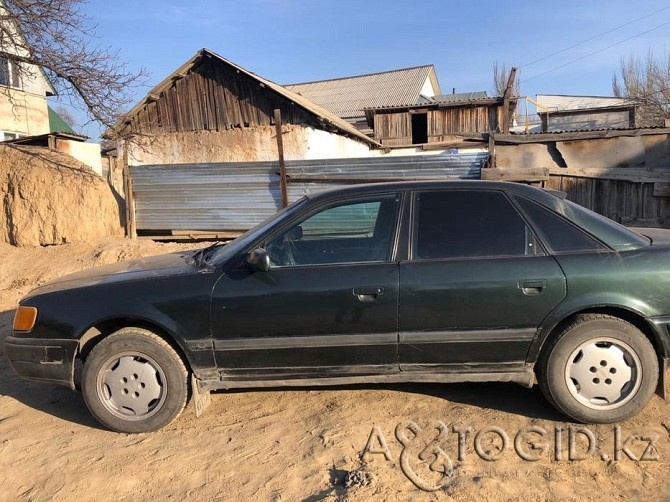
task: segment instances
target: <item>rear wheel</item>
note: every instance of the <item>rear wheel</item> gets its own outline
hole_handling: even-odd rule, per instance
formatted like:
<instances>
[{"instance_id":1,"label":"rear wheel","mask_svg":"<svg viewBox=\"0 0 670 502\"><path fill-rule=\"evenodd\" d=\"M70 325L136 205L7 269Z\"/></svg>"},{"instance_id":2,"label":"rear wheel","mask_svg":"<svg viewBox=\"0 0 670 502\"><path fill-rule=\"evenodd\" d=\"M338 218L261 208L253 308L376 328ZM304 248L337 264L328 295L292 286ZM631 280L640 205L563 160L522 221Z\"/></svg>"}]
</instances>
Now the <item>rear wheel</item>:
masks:
<instances>
[{"instance_id":1,"label":"rear wheel","mask_svg":"<svg viewBox=\"0 0 670 502\"><path fill-rule=\"evenodd\" d=\"M181 358L165 340L148 330L137 328L123 328L99 342L91 351L85 361L82 376L82 393L89 409L96 419L109 428L118 432L135 433L155 431L172 422L181 412L185 406L188 395L187 371Z\"/></svg>"},{"instance_id":2,"label":"rear wheel","mask_svg":"<svg viewBox=\"0 0 670 502\"><path fill-rule=\"evenodd\" d=\"M652 344L634 325L615 317L599 314L589 314L579 316L550 341L542 355L539 366L539 378L541 387L548 400L567 416L578 421L590 423L610 423L627 419L641 410L652 396L658 380L658 360Z\"/></svg>"}]
</instances>

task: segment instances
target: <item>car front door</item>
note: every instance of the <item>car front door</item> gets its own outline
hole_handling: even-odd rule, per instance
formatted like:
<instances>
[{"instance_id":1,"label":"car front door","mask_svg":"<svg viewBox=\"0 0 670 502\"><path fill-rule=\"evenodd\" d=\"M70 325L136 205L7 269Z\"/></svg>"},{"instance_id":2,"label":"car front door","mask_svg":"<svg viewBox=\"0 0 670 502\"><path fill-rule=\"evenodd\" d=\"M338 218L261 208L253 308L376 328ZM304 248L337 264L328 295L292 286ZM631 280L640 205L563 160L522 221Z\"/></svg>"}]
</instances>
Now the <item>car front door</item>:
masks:
<instances>
[{"instance_id":1,"label":"car front door","mask_svg":"<svg viewBox=\"0 0 670 502\"><path fill-rule=\"evenodd\" d=\"M241 259L239 265L226 271L214 288L212 302L212 332L216 359L222 378L279 379L350 376L398 372L397 335L398 267L393 257L401 195L393 193L351 200L331 202L316 208L268 235L260 244L271 257L270 271L252 271Z\"/></svg>"},{"instance_id":2,"label":"car front door","mask_svg":"<svg viewBox=\"0 0 670 502\"><path fill-rule=\"evenodd\" d=\"M462 190L453 189L415 192L412 204L412 230L410 260L400 263L399 334L399 359L402 370L475 370L485 365L500 367L524 364L531 340L544 317L566 297L566 283L564 275L554 258L546 253L533 232L504 192L496 190Z\"/></svg>"}]
</instances>

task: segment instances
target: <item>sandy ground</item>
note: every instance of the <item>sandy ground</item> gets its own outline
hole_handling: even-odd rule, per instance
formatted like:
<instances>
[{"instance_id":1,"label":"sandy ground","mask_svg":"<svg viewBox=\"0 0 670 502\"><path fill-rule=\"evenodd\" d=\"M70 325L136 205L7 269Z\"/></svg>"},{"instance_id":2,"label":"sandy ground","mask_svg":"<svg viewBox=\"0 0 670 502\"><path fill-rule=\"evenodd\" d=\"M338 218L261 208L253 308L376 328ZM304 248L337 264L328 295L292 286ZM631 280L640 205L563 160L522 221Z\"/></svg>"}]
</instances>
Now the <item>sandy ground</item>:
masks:
<instances>
[{"instance_id":1,"label":"sandy ground","mask_svg":"<svg viewBox=\"0 0 670 502\"><path fill-rule=\"evenodd\" d=\"M0 358L0 500L146 500L150 499L245 500L494 500L601 500L605 499L668 500L670 496L670 406L656 395L640 415L617 426L588 426L597 444L590 455L585 433L577 433L573 458L587 456L584 460L569 459L569 439L577 424L568 423L548 405L537 388L528 390L514 384L396 385L390 386L216 393L204 417L196 420L191 405L176 422L156 434L122 435L102 429L89 414L80 395L66 388L23 381L14 376L4 358ZM185 249L186 245L106 239L82 245L19 249L0 244L0 341L10 332L15 303L33 287L62 274L118 260ZM439 420L448 432L439 439L443 454L419 456L422 450L436 451L430 442L438 436ZM419 490L403 472L402 465L426 484L440 489L431 493ZM428 469L431 461L438 458L433 467L453 466L450 478ZM394 433L398 423L408 439L404 448ZM537 461L523 460L515 450L515 439L520 450ZM408 430L410 420L418 424L416 439ZM637 461L615 447L617 439ZM370 451L361 458L371 435ZM503 450L503 435L509 440Z\"/></svg>"}]
</instances>

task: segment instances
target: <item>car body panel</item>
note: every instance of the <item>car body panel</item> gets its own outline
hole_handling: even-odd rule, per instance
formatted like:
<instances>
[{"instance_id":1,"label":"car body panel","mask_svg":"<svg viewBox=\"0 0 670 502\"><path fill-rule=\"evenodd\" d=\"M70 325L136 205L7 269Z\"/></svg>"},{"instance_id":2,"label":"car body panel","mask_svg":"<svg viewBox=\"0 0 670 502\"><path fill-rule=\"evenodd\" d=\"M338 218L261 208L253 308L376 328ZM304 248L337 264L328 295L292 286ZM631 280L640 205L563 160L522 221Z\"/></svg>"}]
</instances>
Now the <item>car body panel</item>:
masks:
<instances>
[{"instance_id":1,"label":"car body panel","mask_svg":"<svg viewBox=\"0 0 670 502\"><path fill-rule=\"evenodd\" d=\"M119 274L112 280L99 279L95 274L44 286L35 290L22 301L22 305L34 305L38 307L38 319L31 333L14 332L16 339L26 338L79 340L93 327L118 320L123 325L140 325L151 326L168 335L187 358L194 371L212 369L214 365L209 327L211 289L222 272L200 273L196 268L184 264L182 259L182 266L156 270L147 269L127 274ZM203 338L207 342L205 350L196 350Z\"/></svg>"},{"instance_id":2,"label":"car body panel","mask_svg":"<svg viewBox=\"0 0 670 502\"><path fill-rule=\"evenodd\" d=\"M397 370L397 326L398 268L395 263L358 263L360 264L281 267L262 275L246 269L229 270L215 285L212 301L212 330L217 364L229 377L242 372L260 375L300 371L306 376L332 372L333 367L341 367L339 371L348 373ZM380 293L362 302L354 292L359 289L379 289Z\"/></svg>"},{"instance_id":3,"label":"car body panel","mask_svg":"<svg viewBox=\"0 0 670 502\"><path fill-rule=\"evenodd\" d=\"M566 297L566 283L562 270L551 256L524 256L503 258L432 260L401 263L400 268L401 289L399 315L400 344L399 353L401 368L411 370L413 366L434 365L436 370L456 364L477 364L523 362L540 323ZM539 286L528 294L524 293L524 285Z\"/></svg>"}]
</instances>

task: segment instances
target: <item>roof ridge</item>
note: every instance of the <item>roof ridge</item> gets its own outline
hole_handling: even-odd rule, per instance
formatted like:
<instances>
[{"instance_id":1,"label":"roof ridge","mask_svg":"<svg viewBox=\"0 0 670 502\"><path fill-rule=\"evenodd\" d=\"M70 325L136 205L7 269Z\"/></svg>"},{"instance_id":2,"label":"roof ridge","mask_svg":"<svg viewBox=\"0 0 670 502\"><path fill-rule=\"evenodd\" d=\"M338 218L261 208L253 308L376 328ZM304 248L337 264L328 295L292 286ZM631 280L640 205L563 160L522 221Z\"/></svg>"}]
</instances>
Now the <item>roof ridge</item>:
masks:
<instances>
[{"instance_id":1,"label":"roof ridge","mask_svg":"<svg viewBox=\"0 0 670 502\"><path fill-rule=\"evenodd\" d=\"M281 84L285 87L318 83L334 81L351 79L371 76L397 72L417 69L424 68L434 68L434 64L428 64L426 65L420 65L409 67L370 73L342 77L332 78L317 80L302 82L298 82L286 84Z\"/></svg>"},{"instance_id":2,"label":"roof ridge","mask_svg":"<svg viewBox=\"0 0 670 502\"><path fill-rule=\"evenodd\" d=\"M624 99L622 100L631 99L635 99L629 97L619 96L615 96L593 95L583 95L561 94L551 94L537 93L536 96L542 96L551 97L549 96L558 97L567 97L590 98L594 98L617 99Z\"/></svg>"}]
</instances>

